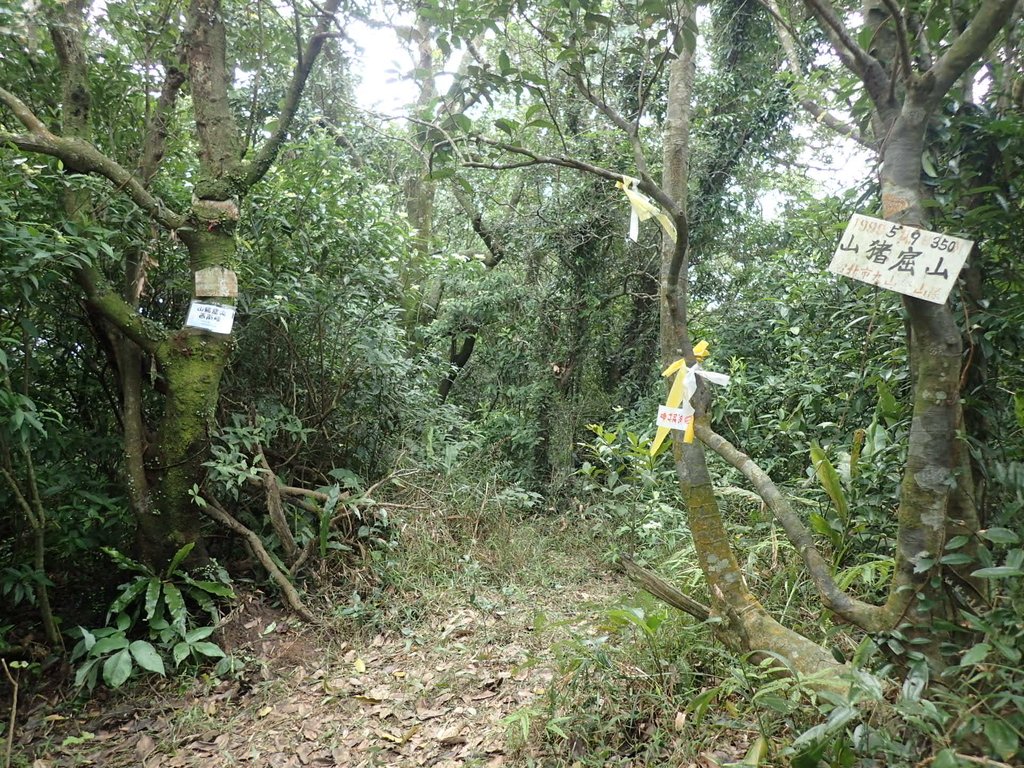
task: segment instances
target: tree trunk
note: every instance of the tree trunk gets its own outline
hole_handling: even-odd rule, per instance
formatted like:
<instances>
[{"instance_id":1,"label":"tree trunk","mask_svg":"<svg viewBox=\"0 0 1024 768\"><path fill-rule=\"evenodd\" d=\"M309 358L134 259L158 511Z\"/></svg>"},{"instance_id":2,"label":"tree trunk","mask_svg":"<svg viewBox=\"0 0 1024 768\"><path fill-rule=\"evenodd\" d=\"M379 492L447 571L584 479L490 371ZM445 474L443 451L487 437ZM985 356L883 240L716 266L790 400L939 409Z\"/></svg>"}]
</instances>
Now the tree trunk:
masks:
<instances>
[{"instance_id":1,"label":"tree trunk","mask_svg":"<svg viewBox=\"0 0 1024 768\"><path fill-rule=\"evenodd\" d=\"M720 634L739 652L769 651L786 658L795 671L807 675L839 668L829 651L778 623L750 593L730 543L730 538L721 515L706 463L704 445L700 442L684 443L682 430L672 432L675 466L699 563L709 587L713 612L723 618L730 630ZM664 152L663 190L680 205L676 221L678 239L674 244L667 236L663 242L661 277L661 343L662 363L666 366L682 357L690 366L695 363L687 319L687 295L688 231L685 207L689 159L689 123L694 67L693 51L688 47L669 67L669 97ZM706 423L707 393L700 384L693 399L698 423ZM689 6L683 6L686 13L694 13Z\"/></svg>"}]
</instances>

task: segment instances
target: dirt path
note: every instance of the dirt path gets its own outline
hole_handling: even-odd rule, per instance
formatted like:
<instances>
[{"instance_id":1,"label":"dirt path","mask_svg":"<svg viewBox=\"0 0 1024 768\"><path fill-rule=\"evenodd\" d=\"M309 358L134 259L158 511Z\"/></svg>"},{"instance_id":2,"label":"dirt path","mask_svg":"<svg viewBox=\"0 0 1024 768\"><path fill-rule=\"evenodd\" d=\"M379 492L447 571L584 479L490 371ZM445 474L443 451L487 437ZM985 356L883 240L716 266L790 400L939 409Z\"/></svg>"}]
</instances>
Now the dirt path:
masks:
<instances>
[{"instance_id":1,"label":"dirt path","mask_svg":"<svg viewBox=\"0 0 1024 768\"><path fill-rule=\"evenodd\" d=\"M24 764L36 768L93 765L108 767L187 768L202 766L438 766L513 766L527 764L514 745L518 721L511 728L507 716L538 704L554 674L551 645L569 634L590 633L602 610L629 589L608 572L592 575L580 569L573 584L477 590L469 594L446 593L445 607L428 608L414 627L361 635L347 640L297 625L254 599L235 612L223 640L247 664L237 679L166 682L148 692L137 687L130 696L90 701L80 713L40 703L19 731ZM553 628L537 633L534 626L540 612Z\"/></svg>"}]
</instances>

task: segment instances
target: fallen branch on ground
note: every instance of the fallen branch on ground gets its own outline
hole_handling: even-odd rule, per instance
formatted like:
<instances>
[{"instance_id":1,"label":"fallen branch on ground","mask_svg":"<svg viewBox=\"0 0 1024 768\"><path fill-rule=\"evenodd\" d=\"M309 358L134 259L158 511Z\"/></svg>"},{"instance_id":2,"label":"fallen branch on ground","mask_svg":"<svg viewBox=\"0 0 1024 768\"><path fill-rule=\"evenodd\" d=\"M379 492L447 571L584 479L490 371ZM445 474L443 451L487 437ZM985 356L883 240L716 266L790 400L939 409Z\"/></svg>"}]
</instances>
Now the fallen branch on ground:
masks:
<instances>
[{"instance_id":1,"label":"fallen branch on ground","mask_svg":"<svg viewBox=\"0 0 1024 768\"><path fill-rule=\"evenodd\" d=\"M710 616L710 609L677 589L655 573L644 568L636 563L628 557L619 558L628 577L648 592L669 605L685 612L699 621L707 621Z\"/></svg>"},{"instance_id":2,"label":"fallen branch on ground","mask_svg":"<svg viewBox=\"0 0 1024 768\"><path fill-rule=\"evenodd\" d=\"M232 516L214 499L208 496L204 496L207 505L201 507L205 514L244 538L262 565L281 590L286 602L293 612L309 623L318 623L303 603L297 591L285 573L276 565L264 546L258 535Z\"/></svg>"}]
</instances>

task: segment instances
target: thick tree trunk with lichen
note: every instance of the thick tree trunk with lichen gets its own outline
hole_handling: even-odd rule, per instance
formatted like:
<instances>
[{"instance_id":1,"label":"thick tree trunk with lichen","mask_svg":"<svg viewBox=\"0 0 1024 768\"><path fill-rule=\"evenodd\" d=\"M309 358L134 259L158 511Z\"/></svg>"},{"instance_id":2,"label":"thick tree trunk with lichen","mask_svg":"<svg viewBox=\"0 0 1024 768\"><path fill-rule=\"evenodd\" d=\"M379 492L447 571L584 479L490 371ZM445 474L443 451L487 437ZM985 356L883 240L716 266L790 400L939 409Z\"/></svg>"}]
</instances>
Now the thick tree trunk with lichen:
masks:
<instances>
[{"instance_id":1,"label":"thick tree trunk with lichen","mask_svg":"<svg viewBox=\"0 0 1024 768\"><path fill-rule=\"evenodd\" d=\"M979 529L972 478L964 445L958 435L964 422L960 395L962 352L962 338L948 303L941 305L906 296L902 301L910 324L909 353L914 368L913 411L906 464L900 492L895 570L888 600L872 621L876 629L890 629L906 623L911 632L933 640L918 647L939 664L938 640L930 630L936 619L949 619L956 615L944 577L945 567L938 564L948 537L960 533L974 534ZM920 93L918 83L911 83L900 115L888 125L889 138L882 155L881 185L883 213L888 220L916 227L928 227L920 181L920 159L924 149L926 125L935 101Z\"/></svg>"}]
</instances>

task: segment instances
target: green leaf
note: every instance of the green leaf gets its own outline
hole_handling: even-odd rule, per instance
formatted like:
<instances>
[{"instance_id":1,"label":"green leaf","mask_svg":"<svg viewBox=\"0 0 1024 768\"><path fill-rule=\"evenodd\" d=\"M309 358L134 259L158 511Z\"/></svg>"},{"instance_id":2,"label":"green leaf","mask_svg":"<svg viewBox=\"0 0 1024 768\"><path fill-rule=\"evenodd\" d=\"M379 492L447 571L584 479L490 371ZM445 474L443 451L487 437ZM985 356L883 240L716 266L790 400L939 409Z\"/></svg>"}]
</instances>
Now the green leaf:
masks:
<instances>
[{"instance_id":1,"label":"green leaf","mask_svg":"<svg viewBox=\"0 0 1024 768\"><path fill-rule=\"evenodd\" d=\"M515 137L514 136L519 127L516 122L504 118L495 119L495 126L507 134L511 137Z\"/></svg>"},{"instance_id":2,"label":"green leaf","mask_svg":"<svg viewBox=\"0 0 1024 768\"><path fill-rule=\"evenodd\" d=\"M94 658L84 664L76 670L75 681L75 686L80 687L84 684L88 683L88 687L90 691L94 688L99 667L98 666L100 659Z\"/></svg>"},{"instance_id":3,"label":"green leaf","mask_svg":"<svg viewBox=\"0 0 1024 768\"><path fill-rule=\"evenodd\" d=\"M235 599L235 594L230 586L218 582L210 581L201 581L189 579L187 581L190 585L213 595L230 599Z\"/></svg>"},{"instance_id":4,"label":"green leaf","mask_svg":"<svg viewBox=\"0 0 1024 768\"><path fill-rule=\"evenodd\" d=\"M194 628L186 633L184 637L185 642L192 644L205 639L215 632L215 627L209 626Z\"/></svg>"},{"instance_id":5,"label":"green leaf","mask_svg":"<svg viewBox=\"0 0 1024 768\"><path fill-rule=\"evenodd\" d=\"M165 676L165 667L162 659L153 646L149 642L138 640L131 643L129 647L130 652L136 663L142 668L150 672Z\"/></svg>"},{"instance_id":6,"label":"green leaf","mask_svg":"<svg viewBox=\"0 0 1024 768\"><path fill-rule=\"evenodd\" d=\"M968 650L963 656L960 662L960 666L964 667L974 665L983 661L991 650L991 646L987 643L978 643Z\"/></svg>"},{"instance_id":7,"label":"green leaf","mask_svg":"<svg viewBox=\"0 0 1024 768\"><path fill-rule=\"evenodd\" d=\"M171 583L165 583L163 587L165 604L166 604L170 613L171 620L171 624L178 630L180 634L184 635L188 615L184 600L178 587Z\"/></svg>"},{"instance_id":8,"label":"green leaf","mask_svg":"<svg viewBox=\"0 0 1024 768\"><path fill-rule=\"evenodd\" d=\"M147 621L151 621L155 614L161 591L162 583L159 579L154 577L148 580L145 599L145 617Z\"/></svg>"},{"instance_id":9,"label":"green leaf","mask_svg":"<svg viewBox=\"0 0 1024 768\"><path fill-rule=\"evenodd\" d=\"M1016 544L1020 542L1020 538L1017 533L1009 529L1000 527L995 527L978 532L981 537L995 544Z\"/></svg>"},{"instance_id":10,"label":"green leaf","mask_svg":"<svg viewBox=\"0 0 1024 768\"><path fill-rule=\"evenodd\" d=\"M1019 740L1015 731L1002 720L992 717L985 721L984 731L994 751L1005 761L1009 761L1016 755L1019 745Z\"/></svg>"},{"instance_id":11,"label":"green leaf","mask_svg":"<svg viewBox=\"0 0 1024 768\"><path fill-rule=\"evenodd\" d=\"M119 650L125 648L129 645L129 641L121 634L117 634L111 636L105 637L97 641L91 649L91 655L101 657L115 650Z\"/></svg>"},{"instance_id":12,"label":"green leaf","mask_svg":"<svg viewBox=\"0 0 1024 768\"><path fill-rule=\"evenodd\" d=\"M180 642L174 645L172 652L172 656L176 667L180 666L183 660L188 657L191 651L191 646L186 642Z\"/></svg>"},{"instance_id":13,"label":"green leaf","mask_svg":"<svg viewBox=\"0 0 1024 768\"><path fill-rule=\"evenodd\" d=\"M971 573L972 576L982 578L1002 578L1019 576L1024 575L1024 571L1019 568L1007 566L993 566L976 570Z\"/></svg>"},{"instance_id":14,"label":"green leaf","mask_svg":"<svg viewBox=\"0 0 1024 768\"><path fill-rule=\"evenodd\" d=\"M93 633L90 632L83 627L79 626L78 628L81 634L83 646L86 651L91 650L97 641Z\"/></svg>"},{"instance_id":15,"label":"green leaf","mask_svg":"<svg viewBox=\"0 0 1024 768\"><path fill-rule=\"evenodd\" d=\"M176 553L169 564L165 572L165 577L168 578L175 574L178 568L187 557L195 546L195 542L189 542L180 548Z\"/></svg>"},{"instance_id":16,"label":"green leaf","mask_svg":"<svg viewBox=\"0 0 1024 768\"><path fill-rule=\"evenodd\" d=\"M451 115L451 120L458 129L464 132L468 133L472 131L473 127L472 119L462 113L458 113Z\"/></svg>"},{"instance_id":17,"label":"green leaf","mask_svg":"<svg viewBox=\"0 0 1024 768\"><path fill-rule=\"evenodd\" d=\"M843 491L838 473L817 441L812 441L810 447L810 454L815 471L820 483L832 501L841 520L845 525L849 519L849 511L848 504Z\"/></svg>"},{"instance_id":18,"label":"green leaf","mask_svg":"<svg viewBox=\"0 0 1024 768\"><path fill-rule=\"evenodd\" d=\"M152 575L152 570L140 563L124 555L115 549L107 547L101 547L102 551L112 558L119 568L140 573L147 575Z\"/></svg>"},{"instance_id":19,"label":"green leaf","mask_svg":"<svg viewBox=\"0 0 1024 768\"><path fill-rule=\"evenodd\" d=\"M104 681L110 688L117 688L124 684L131 675L133 665L131 653L125 648L116 654L107 659L104 663L102 672Z\"/></svg>"},{"instance_id":20,"label":"green leaf","mask_svg":"<svg viewBox=\"0 0 1024 768\"><path fill-rule=\"evenodd\" d=\"M192 649L208 657L215 658L221 658L225 656L224 651L216 644L208 642L199 642L191 645Z\"/></svg>"},{"instance_id":21,"label":"green leaf","mask_svg":"<svg viewBox=\"0 0 1024 768\"><path fill-rule=\"evenodd\" d=\"M951 553L940 558L939 562L946 565L962 565L975 562L975 558L965 553Z\"/></svg>"},{"instance_id":22,"label":"green leaf","mask_svg":"<svg viewBox=\"0 0 1024 768\"><path fill-rule=\"evenodd\" d=\"M879 398L879 410L882 416L888 420L892 420L898 418L900 414L900 409L899 404L888 385L880 379L875 383Z\"/></svg>"},{"instance_id":23,"label":"green leaf","mask_svg":"<svg viewBox=\"0 0 1024 768\"><path fill-rule=\"evenodd\" d=\"M947 748L940 751L936 756L932 764L933 768L960 768L961 764L957 758L954 750Z\"/></svg>"},{"instance_id":24,"label":"green leaf","mask_svg":"<svg viewBox=\"0 0 1024 768\"><path fill-rule=\"evenodd\" d=\"M925 173L930 177L935 178L939 175L936 169L930 153L927 151L922 154L922 167Z\"/></svg>"}]
</instances>

